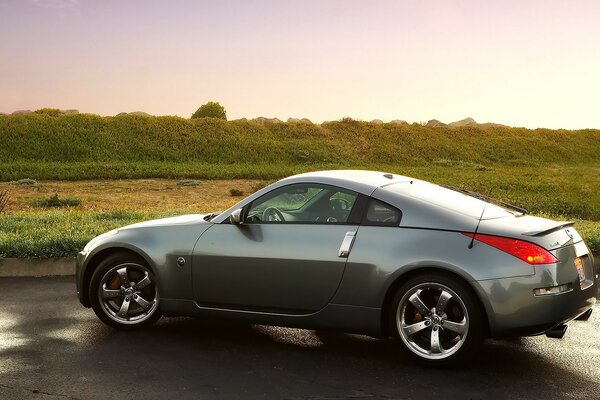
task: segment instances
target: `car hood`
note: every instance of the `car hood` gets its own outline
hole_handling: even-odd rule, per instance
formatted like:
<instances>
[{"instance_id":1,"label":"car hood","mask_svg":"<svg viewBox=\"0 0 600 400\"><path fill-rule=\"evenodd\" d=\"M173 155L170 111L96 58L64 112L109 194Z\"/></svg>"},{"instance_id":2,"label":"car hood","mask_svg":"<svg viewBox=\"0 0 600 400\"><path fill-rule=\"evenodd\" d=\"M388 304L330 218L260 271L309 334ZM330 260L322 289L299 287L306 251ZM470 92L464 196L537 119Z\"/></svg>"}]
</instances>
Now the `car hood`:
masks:
<instances>
[{"instance_id":1,"label":"car hood","mask_svg":"<svg viewBox=\"0 0 600 400\"><path fill-rule=\"evenodd\" d=\"M140 236L139 233L142 232L144 237L148 232L147 227L152 231L157 231L153 228L159 228L168 229L178 227L189 227L193 232L203 231L195 228L202 225L206 229L210 223L203 219L209 214L193 214L191 215L185 215L181 216L164 218L146 221L121 227L97 236L87 243L83 250L85 252L89 252L98 247L109 243L123 243L124 234L126 238L124 241L128 243L135 238Z\"/></svg>"},{"instance_id":2,"label":"car hood","mask_svg":"<svg viewBox=\"0 0 600 400\"><path fill-rule=\"evenodd\" d=\"M172 217L150 220L125 226L118 229L119 231L124 230L140 228L172 226L193 224L194 223L209 223L203 219L207 214L192 214L180 216Z\"/></svg>"}]
</instances>

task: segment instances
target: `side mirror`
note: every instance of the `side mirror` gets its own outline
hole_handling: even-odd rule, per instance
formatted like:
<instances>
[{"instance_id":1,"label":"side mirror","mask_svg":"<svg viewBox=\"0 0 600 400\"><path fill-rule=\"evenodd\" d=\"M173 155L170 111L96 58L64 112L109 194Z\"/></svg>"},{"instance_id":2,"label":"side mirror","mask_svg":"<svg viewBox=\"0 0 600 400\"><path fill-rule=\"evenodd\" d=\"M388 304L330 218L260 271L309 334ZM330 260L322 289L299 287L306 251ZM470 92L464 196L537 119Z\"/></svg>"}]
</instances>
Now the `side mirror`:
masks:
<instances>
[{"instance_id":1,"label":"side mirror","mask_svg":"<svg viewBox=\"0 0 600 400\"><path fill-rule=\"evenodd\" d=\"M243 218L242 209L237 209L231 213L229 218L231 223L232 224L239 225L243 224Z\"/></svg>"}]
</instances>

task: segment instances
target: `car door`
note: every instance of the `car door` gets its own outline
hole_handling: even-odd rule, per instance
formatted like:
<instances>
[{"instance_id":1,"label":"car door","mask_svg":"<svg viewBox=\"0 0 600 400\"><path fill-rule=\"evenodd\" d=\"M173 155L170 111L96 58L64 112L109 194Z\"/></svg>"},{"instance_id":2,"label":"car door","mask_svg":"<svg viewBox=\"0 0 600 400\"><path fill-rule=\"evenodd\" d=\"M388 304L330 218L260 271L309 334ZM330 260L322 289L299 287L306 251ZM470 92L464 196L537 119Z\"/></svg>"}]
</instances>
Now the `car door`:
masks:
<instances>
[{"instance_id":1,"label":"car door","mask_svg":"<svg viewBox=\"0 0 600 400\"><path fill-rule=\"evenodd\" d=\"M273 190L244 207L244 223L239 225L226 222L212 226L202 236L195 247L193 255L193 275L194 295L196 302L202 306L235 309L299 314L314 312L324 307L334 295L342 278L346 262L360 219L357 193L331 186L316 184L294 184Z\"/></svg>"}]
</instances>

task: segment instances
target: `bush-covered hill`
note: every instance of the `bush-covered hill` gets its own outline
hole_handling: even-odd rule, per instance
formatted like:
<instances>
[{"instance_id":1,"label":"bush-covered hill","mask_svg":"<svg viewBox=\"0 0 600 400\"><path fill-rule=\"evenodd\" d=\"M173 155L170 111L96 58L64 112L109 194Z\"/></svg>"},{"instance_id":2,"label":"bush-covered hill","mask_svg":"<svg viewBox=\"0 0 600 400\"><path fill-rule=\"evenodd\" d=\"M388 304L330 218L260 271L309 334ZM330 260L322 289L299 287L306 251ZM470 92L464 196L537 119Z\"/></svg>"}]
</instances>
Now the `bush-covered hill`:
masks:
<instances>
[{"instance_id":1,"label":"bush-covered hill","mask_svg":"<svg viewBox=\"0 0 600 400\"><path fill-rule=\"evenodd\" d=\"M354 121L324 123L320 125L301 122L295 123L260 123L248 121L227 121L209 118L191 119L129 115L109 117L82 114L57 116L34 114L0 116L0 164L28 164L42 162L96 164L99 178L106 174L105 164L135 164L141 162L189 162L206 164L289 165L317 164L343 167L361 165L425 166L431 163L441 164L464 163L477 168L493 165L516 166L557 165L597 165L600 161L600 130L575 131L494 127L443 127L431 128L419 125L379 124ZM7 169L2 169L0 180L13 179L6 175ZM93 168L88 167L85 178L91 178Z\"/></svg>"}]
</instances>

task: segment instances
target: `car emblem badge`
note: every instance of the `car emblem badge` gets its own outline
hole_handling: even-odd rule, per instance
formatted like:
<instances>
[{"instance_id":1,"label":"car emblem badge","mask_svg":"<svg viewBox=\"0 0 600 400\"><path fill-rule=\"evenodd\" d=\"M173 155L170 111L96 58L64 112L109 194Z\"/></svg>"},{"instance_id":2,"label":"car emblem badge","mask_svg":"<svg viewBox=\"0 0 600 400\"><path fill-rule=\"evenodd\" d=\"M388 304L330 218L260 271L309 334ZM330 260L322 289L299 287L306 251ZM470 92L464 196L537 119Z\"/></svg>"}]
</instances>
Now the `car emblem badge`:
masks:
<instances>
[{"instance_id":1,"label":"car emblem badge","mask_svg":"<svg viewBox=\"0 0 600 400\"><path fill-rule=\"evenodd\" d=\"M177 260L177 264L180 266L184 266L186 261L185 260L183 257L179 257Z\"/></svg>"}]
</instances>

